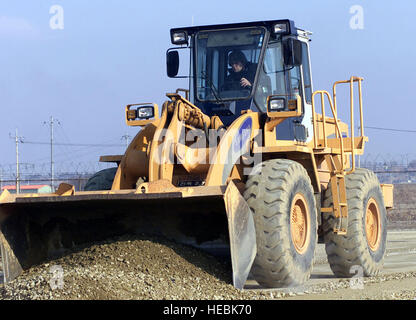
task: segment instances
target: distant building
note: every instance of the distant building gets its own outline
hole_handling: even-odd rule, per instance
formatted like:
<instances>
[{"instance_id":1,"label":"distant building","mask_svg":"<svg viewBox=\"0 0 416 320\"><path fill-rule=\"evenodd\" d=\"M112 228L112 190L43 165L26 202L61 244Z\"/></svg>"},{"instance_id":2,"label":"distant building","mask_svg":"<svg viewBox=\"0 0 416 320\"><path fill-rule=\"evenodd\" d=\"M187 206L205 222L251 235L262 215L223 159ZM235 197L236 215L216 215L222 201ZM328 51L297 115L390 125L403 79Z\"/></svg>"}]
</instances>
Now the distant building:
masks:
<instances>
[{"instance_id":1,"label":"distant building","mask_svg":"<svg viewBox=\"0 0 416 320\"><path fill-rule=\"evenodd\" d=\"M51 193L52 191L50 186L48 185L21 185L20 188L20 193ZM2 191L7 190L12 194L16 194L16 185L6 185L1 188Z\"/></svg>"}]
</instances>

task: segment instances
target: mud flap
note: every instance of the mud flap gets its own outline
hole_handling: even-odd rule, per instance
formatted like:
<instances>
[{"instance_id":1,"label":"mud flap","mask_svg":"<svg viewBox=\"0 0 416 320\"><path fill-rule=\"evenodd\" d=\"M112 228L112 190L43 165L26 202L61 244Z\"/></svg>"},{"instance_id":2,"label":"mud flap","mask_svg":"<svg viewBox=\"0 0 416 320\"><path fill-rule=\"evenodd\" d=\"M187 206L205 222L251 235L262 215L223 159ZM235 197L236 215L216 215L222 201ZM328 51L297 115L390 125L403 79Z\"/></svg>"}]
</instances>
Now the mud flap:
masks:
<instances>
[{"instance_id":1,"label":"mud flap","mask_svg":"<svg viewBox=\"0 0 416 320\"><path fill-rule=\"evenodd\" d=\"M250 271L257 252L255 227L252 213L247 203L233 182L231 181L228 185L224 195L225 208L227 213L231 255L233 278L233 285L238 289L243 289L245 283Z\"/></svg>"}]
</instances>

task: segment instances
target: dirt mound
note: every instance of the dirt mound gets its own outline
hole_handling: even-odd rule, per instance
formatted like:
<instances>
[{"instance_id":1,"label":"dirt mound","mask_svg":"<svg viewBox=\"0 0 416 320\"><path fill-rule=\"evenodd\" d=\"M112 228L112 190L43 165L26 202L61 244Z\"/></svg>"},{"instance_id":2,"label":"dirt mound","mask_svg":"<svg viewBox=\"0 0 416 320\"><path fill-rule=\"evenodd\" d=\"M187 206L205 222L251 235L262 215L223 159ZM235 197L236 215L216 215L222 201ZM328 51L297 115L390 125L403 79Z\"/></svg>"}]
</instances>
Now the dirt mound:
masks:
<instances>
[{"instance_id":1,"label":"dirt mound","mask_svg":"<svg viewBox=\"0 0 416 320\"><path fill-rule=\"evenodd\" d=\"M2 288L0 293L3 299L173 299L243 299L262 298L266 294L236 290L232 285L230 264L191 247L181 245L160 238L140 236L130 236L93 245L87 248L79 248L78 251L39 266L33 267L22 275Z\"/></svg>"}]
</instances>

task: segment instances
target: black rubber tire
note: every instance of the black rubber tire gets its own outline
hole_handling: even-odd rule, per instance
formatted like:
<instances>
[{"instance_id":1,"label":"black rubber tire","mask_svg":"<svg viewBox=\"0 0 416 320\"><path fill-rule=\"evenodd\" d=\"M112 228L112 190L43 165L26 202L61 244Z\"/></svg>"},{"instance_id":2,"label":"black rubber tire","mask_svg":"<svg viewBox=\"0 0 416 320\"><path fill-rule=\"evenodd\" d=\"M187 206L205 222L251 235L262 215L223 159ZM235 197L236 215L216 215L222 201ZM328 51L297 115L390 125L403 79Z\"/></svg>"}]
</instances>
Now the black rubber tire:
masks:
<instances>
[{"instance_id":1,"label":"black rubber tire","mask_svg":"<svg viewBox=\"0 0 416 320\"><path fill-rule=\"evenodd\" d=\"M86 184L84 188L84 191L90 191L107 190L111 190L115 175L118 168L114 167L115 168L110 168L102 170L96 173L91 177L89 179Z\"/></svg>"},{"instance_id":2,"label":"black rubber tire","mask_svg":"<svg viewBox=\"0 0 416 320\"><path fill-rule=\"evenodd\" d=\"M333 232L335 219L332 213L324 213L322 226L324 235L325 247L329 264L334 274L338 277L352 277L357 274L368 277L378 275L383 266L386 248L387 230L387 215L381 188L377 177L372 171L358 167L352 174L347 175L345 179L347 195L348 215L348 227L346 235L338 235ZM365 212L370 199L374 199L379 210L380 222L380 241L376 250L371 249L367 240L365 227L365 223L366 216ZM325 191L324 203L324 207L328 207L332 206L332 193L330 187Z\"/></svg>"},{"instance_id":3,"label":"black rubber tire","mask_svg":"<svg viewBox=\"0 0 416 320\"><path fill-rule=\"evenodd\" d=\"M292 287L301 285L309 279L312 268L317 240L317 224L316 207L313 188L307 172L304 167L297 162L285 159L274 159L262 163L254 169L257 174L249 176L244 194L245 198L253 213L256 231L257 253L251 272L256 281L263 287ZM296 249L292 240L290 214L293 199L298 193L302 195L307 203L310 230L306 237L304 254L300 254Z\"/></svg>"}]
</instances>

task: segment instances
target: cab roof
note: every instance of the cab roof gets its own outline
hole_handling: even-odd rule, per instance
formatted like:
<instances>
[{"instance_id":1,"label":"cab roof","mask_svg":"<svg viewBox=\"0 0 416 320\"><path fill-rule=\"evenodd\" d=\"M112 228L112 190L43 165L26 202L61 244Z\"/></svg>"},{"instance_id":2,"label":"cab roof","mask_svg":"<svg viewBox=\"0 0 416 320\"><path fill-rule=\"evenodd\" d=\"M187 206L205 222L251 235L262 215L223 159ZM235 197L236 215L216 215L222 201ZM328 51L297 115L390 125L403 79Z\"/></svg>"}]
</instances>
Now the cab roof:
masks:
<instances>
[{"instance_id":1,"label":"cab roof","mask_svg":"<svg viewBox=\"0 0 416 320\"><path fill-rule=\"evenodd\" d=\"M291 34L296 35L298 30L295 26L294 21L287 19L280 20L270 20L264 21L246 22L238 23L222 24L212 25L196 26L177 28L170 29L171 39L173 39L173 34L177 32L184 31L190 36L200 31L216 30L227 29L239 28L250 27L265 27L270 31L275 24L286 24L289 26L287 34Z\"/></svg>"}]
</instances>

